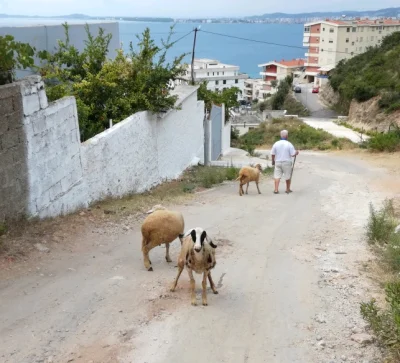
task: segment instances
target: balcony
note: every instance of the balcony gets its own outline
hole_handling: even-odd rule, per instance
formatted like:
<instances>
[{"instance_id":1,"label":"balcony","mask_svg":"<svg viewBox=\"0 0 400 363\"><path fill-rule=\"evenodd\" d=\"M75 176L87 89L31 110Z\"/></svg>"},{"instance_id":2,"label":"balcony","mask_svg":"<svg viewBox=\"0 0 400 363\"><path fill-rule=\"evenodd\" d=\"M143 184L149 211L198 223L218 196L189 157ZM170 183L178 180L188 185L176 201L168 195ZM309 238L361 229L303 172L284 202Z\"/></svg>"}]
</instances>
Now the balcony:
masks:
<instances>
[{"instance_id":1,"label":"balcony","mask_svg":"<svg viewBox=\"0 0 400 363\"><path fill-rule=\"evenodd\" d=\"M309 52L305 53L305 57L308 57L306 58L311 57L319 57L319 53L307 53Z\"/></svg>"},{"instance_id":2,"label":"balcony","mask_svg":"<svg viewBox=\"0 0 400 363\"><path fill-rule=\"evenodd\" d=\"M308 61L310 62L306 62L305 61L304 66L308 67L306 66L313 67L319 67L319 65L317 61Z\"/></svg>"},{"instance_id":3,"label":"balcony","mask_svg":"<svg viewBox=\"0 0 400 363\"><path fill-rule=\"evenodd\" d=\"M260 72L260 75L263 76L271 76L276 77L277 75L277 73L275 72Z\"/></svg>"}]
</instances>

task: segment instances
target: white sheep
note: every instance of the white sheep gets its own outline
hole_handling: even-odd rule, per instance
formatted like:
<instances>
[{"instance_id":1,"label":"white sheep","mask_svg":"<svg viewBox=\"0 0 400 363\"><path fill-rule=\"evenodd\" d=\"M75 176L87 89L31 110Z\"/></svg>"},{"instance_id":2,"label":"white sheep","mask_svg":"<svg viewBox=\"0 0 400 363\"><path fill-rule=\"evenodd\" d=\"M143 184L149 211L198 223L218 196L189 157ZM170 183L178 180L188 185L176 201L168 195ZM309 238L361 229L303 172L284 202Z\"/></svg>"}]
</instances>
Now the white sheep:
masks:
<instances>
[{"instance_id":1,"label":"white sheep","mask_svg":"<svg viewBox=\"0 0 400 363\"><path fill-rule=\"evenodd\" d=\"M197 306L195 290L195 280L193 276L193 271L199 274L203 273L202 290L202 305L208 306L206 290L207 284L207 276L210 283L211 288L214 294L219 294L211 277L211 271L216 265L215 253L216 245L202 228L195 228L190 230L185 234L181 248L181 251L178 260L178 271L177 276L171 288L171 292L175 291L179 278L185 266L189 274L191 289L191 304Z\"/></svg>"},{"instance_id":2,"label":"white sheep","mask_svg":"<svg viewBox=\"0 0 400 363\"><path fill-rule=\"evenodd\" d=\"M259 178L262 171L262 168L260 164L256 164L255 167L247 166L242 167L239 173L239 177L235 180L240 181L239 188L239 194L241 197L244 193L243 189L243 185L247 184L246 193L247 195L248 193L249 184L252 180L256 183L257 189L259 194L261 194L259 187Z\"/></svg>"},{"instance_id":3,"label":"white sheep","mask_svg":"<svg viewBox=\"0 0 400 363\"><path fill-rule=\"evenodd\" d=\"M149 256L149 251L155 247L165 243L166 247L166 262L172 262L169 253L169 246L178 236L182 245L183 239L182 241L184 230L184 220L183 216L180 212L170 211L163 207L158 205L147 213L151 213L144 221L141 228L142 236L142 250L145 268L149 271L153 271L152 265Z\"/></svg>"}]
</instances>

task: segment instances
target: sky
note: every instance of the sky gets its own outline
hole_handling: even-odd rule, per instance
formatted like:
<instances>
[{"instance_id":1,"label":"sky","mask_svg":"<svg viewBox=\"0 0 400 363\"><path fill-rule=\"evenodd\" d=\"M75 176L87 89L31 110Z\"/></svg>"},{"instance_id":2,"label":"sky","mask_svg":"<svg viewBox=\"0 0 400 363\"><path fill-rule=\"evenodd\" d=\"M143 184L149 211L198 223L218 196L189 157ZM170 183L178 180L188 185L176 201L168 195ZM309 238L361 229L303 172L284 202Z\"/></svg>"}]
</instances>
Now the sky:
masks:
<instances>
[{"instance_id":1,"label":"sky","mask_svg":"<svg viewBox=\"0 0 400 363\"><path fill-rule=\"evenodd\" d=\"M374 10L400 6L399 0L382 0L378 2L374 0L331 0L328 1L314 0L301 1L295 0L276 1L260 0L245 1L241 0L203 0L199 1L177 0L0 0L0 13L20 15L41 15L45 16L62 15L77 13L95 16L123 16L180 17L211 17L260 15L265 13L280 12L291 13L323 11L366 10Z\"/></svg>"}]
</instances>

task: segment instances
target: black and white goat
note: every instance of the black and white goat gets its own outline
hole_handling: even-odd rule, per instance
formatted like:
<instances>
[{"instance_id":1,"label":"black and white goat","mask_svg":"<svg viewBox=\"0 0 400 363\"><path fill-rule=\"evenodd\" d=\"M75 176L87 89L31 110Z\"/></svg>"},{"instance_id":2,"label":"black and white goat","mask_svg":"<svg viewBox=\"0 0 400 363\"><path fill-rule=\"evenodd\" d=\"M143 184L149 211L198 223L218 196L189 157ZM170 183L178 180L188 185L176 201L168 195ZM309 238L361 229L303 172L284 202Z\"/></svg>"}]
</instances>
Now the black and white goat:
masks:
<instances>
[{"instance_id":1,"label":"black and white goat","mask_svg":"<svg viewBox=\"0 0 400 363\"><path fill-rule=\"evenodd\" d=\"M192 305L197 306L195 290L195 280L193 276L193 271L199 274L203 273L202 290L202 302L204 306L208 306L206 290L207 284L207 277L209 281L214 294L219 294L211 277L211 271L216 265L215 253L216 245L202 228L197 227L186 232L184 236L180 254L178 260L178 271L177 276L172 286L171 291L174 292L176 288L179 278L185 266L189 274L191 289L191 301Z\"/></svg>"}]
</instances>

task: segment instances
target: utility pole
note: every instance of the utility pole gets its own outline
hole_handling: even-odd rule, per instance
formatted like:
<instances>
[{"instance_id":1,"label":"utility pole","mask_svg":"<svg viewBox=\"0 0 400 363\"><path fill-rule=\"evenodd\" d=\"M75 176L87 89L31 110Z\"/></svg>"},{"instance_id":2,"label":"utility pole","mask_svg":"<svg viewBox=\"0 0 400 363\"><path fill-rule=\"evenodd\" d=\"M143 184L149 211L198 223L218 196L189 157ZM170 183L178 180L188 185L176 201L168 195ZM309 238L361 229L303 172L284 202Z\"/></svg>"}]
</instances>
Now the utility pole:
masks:
<instances>
[{"instance_id":1,"label":"utility pole","mask_svg":"<svg viewBox=\"0 0 400 363\"><path fill-rule=\"evenodd\" d=\"M194 74L194 66L195 50L197 37L197 33L200 29L200 27L194 29L194 36L193 49L192 54L191 71L191 77L192 85L196 84L195 83Z\"/></svg>"}]
</instances>

